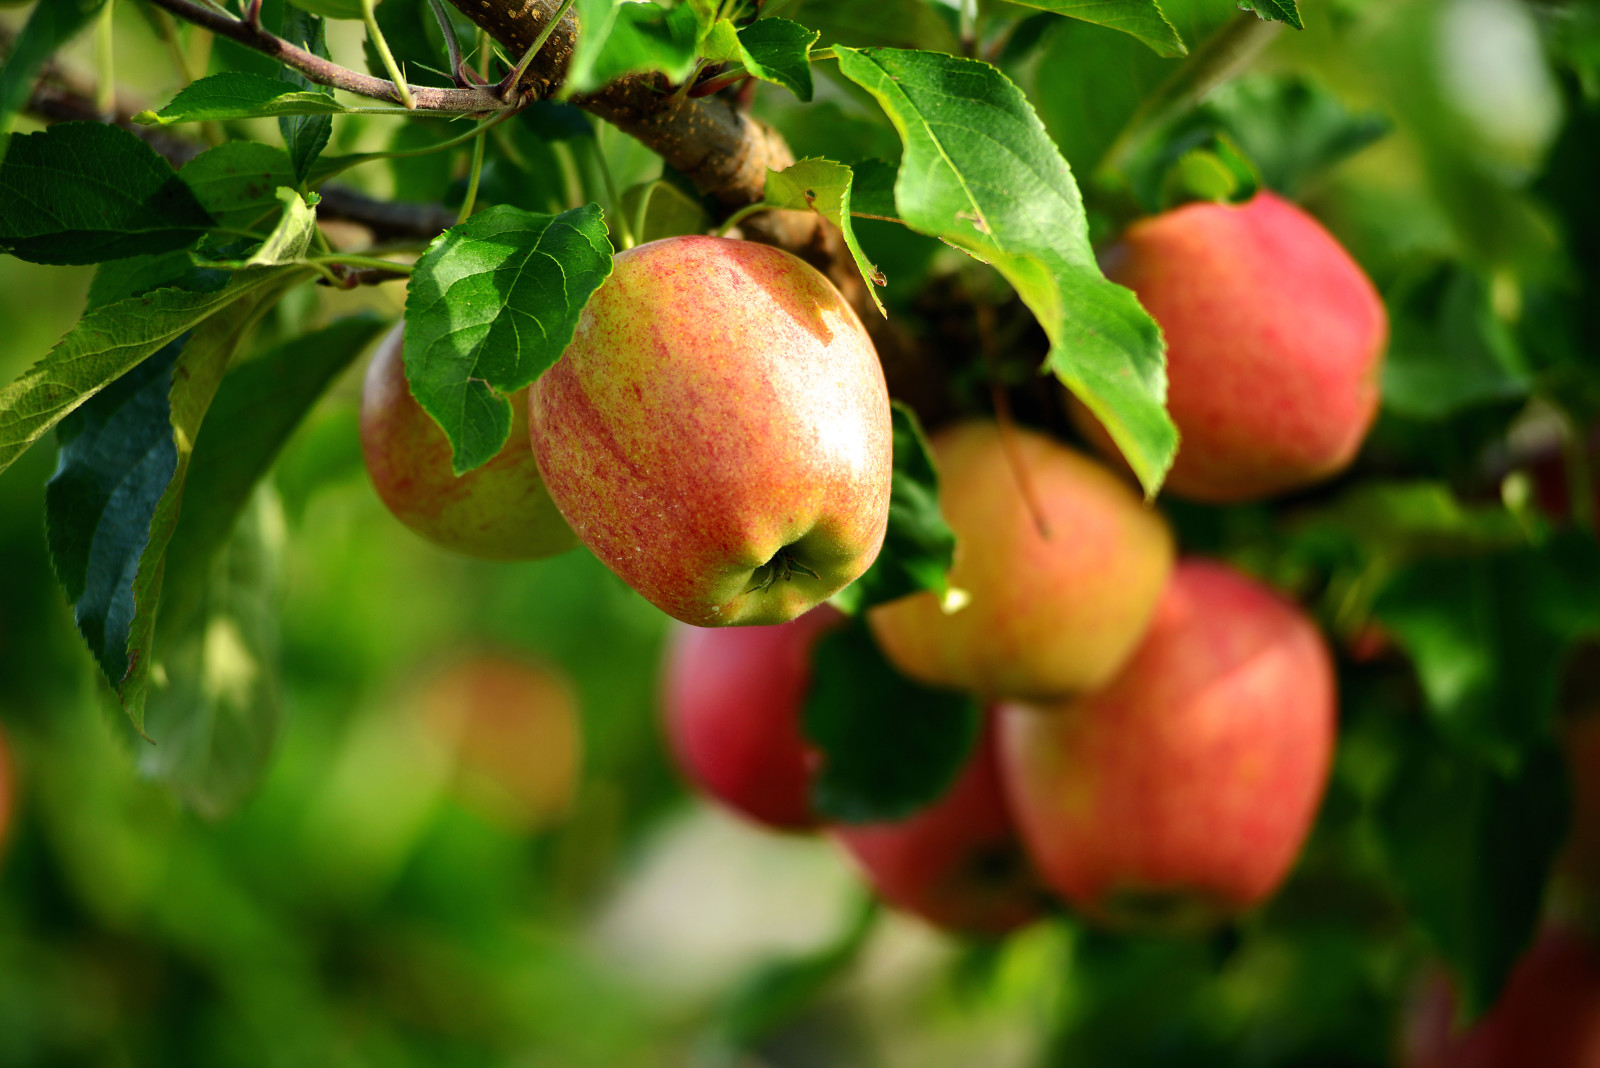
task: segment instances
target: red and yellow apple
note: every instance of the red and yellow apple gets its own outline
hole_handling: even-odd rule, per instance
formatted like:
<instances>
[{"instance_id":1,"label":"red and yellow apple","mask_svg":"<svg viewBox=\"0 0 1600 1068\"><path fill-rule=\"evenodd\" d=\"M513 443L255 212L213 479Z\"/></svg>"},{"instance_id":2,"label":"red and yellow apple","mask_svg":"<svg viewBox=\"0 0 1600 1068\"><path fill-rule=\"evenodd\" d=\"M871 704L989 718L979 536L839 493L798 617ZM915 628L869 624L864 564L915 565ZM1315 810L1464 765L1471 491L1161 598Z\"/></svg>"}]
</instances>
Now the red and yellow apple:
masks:
<instances>
[{"instance_id":1,"label":"red and yellow apple","mask_svg":"<svg viewBox=\"0 0 1600 1068\"><path fill-rule=\"evenodd\" d=\"M877 354L857 316L824 276L796 257L772 247L714 237L688 236L652 241L616 255L613 274L589 300L565 354L533 386L530 401L532 443L551 496L586 547L662 611L693 625L776 624L796 618L857 578L875 560L886 531L893 458L889 400Z\"/></svg>"},{"instance_id":2,"label":"red and yellow apple","mask_svg":"<svg viewBox=\"0 0 1600 1068\"><path fill-rule=\"evenodd\" d=\"M580 775L582 742L576 699L568 680L553 667L500 654L469 655L448 665L423 683L420 706L427 732L452 754L455 768L455 789L464 804L490 820L517 831L530 832L564 817L573 800Z\"/></svg>"},{"instance_id":3,"label":"red and yellow apple","mask_svg":"<svg viewBox=\"0 0 1600 1068\"><path fill-rule=\"evenodd\" d=\"M1596 1068L1600 1063L1600 948L1585 934L1563 927L1548 927L1515 966L1495 1005L1478 1021L1465 1029L1456 1028L1455 1000L1448 981L1440 974L1426 982L1410 1009L1403 1036L1403 1062L1406 1068Z\"/></svg>"},{"instance_id":4,"label":"red and yellow apple","mask_svg":"<svg viewBox=\"0 0 1600 1068\"><path fill-rule=\"evenodd\" d=\"M1173 494L1202 501L1231 502L1261 498L1324 480L1350 464L1375 417L1388 330L1387 312L1373 284L1348 253L1309 213L1268 191L1241 206L1196 202L1134 224L1101 258L1107 277L1132 289L1161 328L1167 342L1168 410L1180 433L1180 447L1165 486ZM1108 456L1118 455L1109 435L1084 406L1073 403L1080 429Z\"/></svg>"},{"instance_id":5,"label":"red and yellow apple","mask_svg":"<svg viewBox=\"0 0 1600 1068\"><path fill-rule=\"evenodd\" d=\"M1024 840L1046 883L1091 917L1114 923L1167 922L1180 925L1236 914L1266 899L1286 877L1310 829L1328 777L1336 729L1336 686L1330 654L1319 631L1298 607L1254 581L1216 563L1187 559L1176 568L1149 630L1133 657L1107 688L1078 700L1002 707L999 724L1002 775Z\"/></svg>"},{"instance_id":6,"label":"red and yellow apple","mask_svg":"<svg viewBox=\"0 0 1600 1068\"><path fill-rule=\"evenodd\" d=\"M1116 475L1082 454L1031 431L1012 429L1013 455L998 425L975 420L947 428L931 439L941 473L941 506L959 541L949 582L971 598L964 607L949 613L933 593L911 596L873 610L868 617L882 651L904 674L932 685L973 691L986 697L1050 697L1094 689L1108 681L1130 655L1144 631L1172 567L1173 540L1165 521Z\"/></svg>"},{"instance_id":7,"label":"red and yellow apple","mask_svg":"<svg viewBox=\"0 0 1600 1068\"><path fill-rule=\"evenodd\" d=\"M854 858L879 896L891 904L944 929L967 933L1004 934L1040 917L1049 899L1020 841L1000 780L992 727L986 726L969 763L944 796L924 810L902 821L831 827L830 832Z\"/></svg>"},{"instance_id":8,"label":"red and yellow apple","mask_svg":"<svg viewBox=\"0 0 1600 1068\"><path fill-rule=\"evenodd\" d=\"M490 559L529 559L546 557L573 548L578 543L547 494L527 438L526 389L511 396L513 423L509 439L498 455L482 466L457 477L452 470L452 450L445 433L413 397L404 371L402 323L385 337L374 354L365 377L361 411L361 442L368 472L381 499L402 523L434 544L463 554Z\"/></svg>"},{"instance_id":9,"label":"red and yellow apple","mask_svg":"<svg viewBox=\"0 0 1600 1068\"><path fill-rule=\"evenodd\" d=\"M804 702L810 688L812 651L821 636L844 620L841 614L825 604L786 624L730 628L677 627L669 640L663 683L663 720L672 753L686 778L709 796L743 816L779 831L811 830L818 823L810 803L810 786L817 758L801 732Z\"/></svg>"}]
</instances>

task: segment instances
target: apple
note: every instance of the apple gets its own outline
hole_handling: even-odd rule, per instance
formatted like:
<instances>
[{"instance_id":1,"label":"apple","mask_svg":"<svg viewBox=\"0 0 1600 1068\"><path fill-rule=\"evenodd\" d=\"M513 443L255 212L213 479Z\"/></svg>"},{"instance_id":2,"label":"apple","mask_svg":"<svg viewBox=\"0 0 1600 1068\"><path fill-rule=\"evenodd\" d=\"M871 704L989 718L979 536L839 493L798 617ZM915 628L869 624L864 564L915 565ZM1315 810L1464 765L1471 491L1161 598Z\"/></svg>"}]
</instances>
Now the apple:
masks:
<instances>
[{"instance_id":1,"label":"apple","mask_svg":"<svg viewBox=\"0 0 1600 1068\"><path fill-rule=\"evenodd\" d=\"M1388 330L1386 309L1370 280L1345 250L1310 214L1270 192L1261 192L1243 206L1196 202L1134 224L1101 258L1107 277L1132 289L1161 328L1167 341L1168 407L1182 440L1165 486L1172 494L1201 501L1236 502L1274 495L1326 479L1350 464L1375 417ZM1079 428L1108 456L1118 455L1108 434L1083 405L1073 404Z\"/></svg>"},{"instance_id":2,"label":"apple","mask_svg":"<svg viewBox=\"0 0 1600 1068\"><path fill-rule=\"evenodd\" d=\"M579 538L618 575L664 612L692 625L777 624L792 620L850 583L874 561L885 536L893 461L889 398L875 350L857 316L824 276L792 254L768 246L702 235L649 242L616 255L613 274L587 302L570 346L533 387L530 400L532 445L551 495Z\"/></svg>"},{"instance_id":3,"label":"apple","mask_svg":"<svg viewBox=\"0 0 1600 1068\"><path fill-rule=\"evenodd\" d=\"M421 690L421 713L429 734L453 755L455 767L455 790L465 805L492 821L516 831L530 832L559 819L570 809L576 790L581 766L581 733L576 700L569 682L553 667L500 654L482 653L459 658L425 681Z\"/></svg>"},{"instance_id":4,"label":"apple","mask_svg":"<svg viewBox=\"0 0 1600 1068\"><path fill-rule=\"evenodd\" d=\"M361 412L361 441L367 469L378 495L403 524L433 543L456 552L489 559L529 559L549 556L573 548L578 543L546 492L528 441L526 418L526 390L514 395L512 433L500 453L484 465L457 478L451 468L452 449L444 432L413 397L403 368L403 324L396 326L378 346L365 376Z\"/></svg>"},{"instance_id":5,"label":"apple","mask_svg":"<svg viewBox=\"0 0 1600 1068\"><path fill-rule=\"evenodd\" d=\"M832 827L829 832L853 857L878 895L891 904L944 929L960 932L1001 935L1039 918L1050 900L1022 846L1001 783L992 727L987 724L966 768L942 799L904 821Z\"/></svg>"},{"instance_id":6,"label":"apple","mask_svg":"<svg viewBox=\"0 0 1600 1068\"><path fill-rule=\"evenodd\" d=\"M911 596L873 610L868 618L883 653L905 674L932 685L973 691L986 697L1050 697L1095 689L1109 680L1132 652L1145 629L1173 565L1173 538L1165 522L1121 479L1090 458L1030 430L1009 430L1016 452L1010 457L1002 430L991 422L969 421L943 430L931 439L941 473L941 505L959 540L949 582L971 599L963 608L949 613L933 593Z\"/></svg>"},{"instance_id":7,"label":"apple","mask_svg":"<svg viewBox=\"0 0 1600 1068\"><path fill-rule=\"evenodd\" d=\"M1600 948L1587 936L1567 927L1547 927L1515 966L1495 1005L1477 1022L1462 1030L1455 1027L1455 998L1443 975L1431 976L1411 1006L1403 1035L1403 1062L1407 1068L1592 1068L1600 1063Z\"/></svg>"},{"instance_id":8,"label":"apple","mask_svg":"<svg viewBox=\"0 0 1600 1068\"><path fill-rule=\"evenodd\" d=\"M691 783L730 809L768 828L786 831L810 830L818 824L809 797L816 758L802 734L803 705L810 687L812 651L822 635L842 623L844 616L825 604L792 621L778 625L729 628L677 627L669 640L664 672L662 709L665 732L679 768Z\"/></svg>"},{"instance_id":9,"label":"apple","mask_svg":"<svg viewBox=\"0 0 1600 1068\"><path fill-rule=\"evenodd\" d=\"M1179 927L1241 912L1268 897L1287 875L1309 831L1328 778L1336 730L1336 688L1331 656L1318 629L1298 607L1222 564L1188 559L1178 564L1148 632L1131 660L1105 690L1076 700L1002 707L999 723L1002 774L1025 842L1047 883L1090 917L1115 924L1166 921Z\"/></svg>"}]
</instances>

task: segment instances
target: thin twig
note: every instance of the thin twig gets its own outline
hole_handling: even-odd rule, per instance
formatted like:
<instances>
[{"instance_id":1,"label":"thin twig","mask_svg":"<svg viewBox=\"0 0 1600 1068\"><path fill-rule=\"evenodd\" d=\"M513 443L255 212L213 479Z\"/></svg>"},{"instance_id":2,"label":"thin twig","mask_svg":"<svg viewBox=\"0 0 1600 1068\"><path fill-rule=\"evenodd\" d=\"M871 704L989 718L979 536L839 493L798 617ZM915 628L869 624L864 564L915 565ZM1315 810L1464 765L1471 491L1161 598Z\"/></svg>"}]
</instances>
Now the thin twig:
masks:
<instances>
[{"instance_id":1,"label":"thin twig","mask_svg":"<svg viewBox=\"0 0 1600 1068\"><path fill-rule=\"evenodd\" d=\"M445 40L452 79L458 88L466 88L470 85L463 72L463 57L458 37L453 24L446 13L440 0L428 0L431 8Z\"/></svg>"},{"instance_id":2,"label":"thin twig","mask_svg":"<svg viewBox=\"0 0 1600 1068\"><path fill-rule=\"evenodd\" d=\"M379 54L397 90L401 102L407 110L415 110L416 103L406 83L403 73L395 59L375 16L375 0L361 0L361 6L368 39Z\"/></svg>"},{"instance_id":3,"label":"thin twig","mask_svg":"<svg viewBox=\"0 0 1600 1068\"><path fill-rule=\"evenodd\" d=\"M405 104L406 100L395 83L345 68L234 17L221 15L193 0L148 0L152 4L227 39L270 56L302 73L313 82L367 97ZM491 87L459 89L406 86L416 110L458 113L480 113L498 111L503 106Z\"/></svg>"}]
</instances>

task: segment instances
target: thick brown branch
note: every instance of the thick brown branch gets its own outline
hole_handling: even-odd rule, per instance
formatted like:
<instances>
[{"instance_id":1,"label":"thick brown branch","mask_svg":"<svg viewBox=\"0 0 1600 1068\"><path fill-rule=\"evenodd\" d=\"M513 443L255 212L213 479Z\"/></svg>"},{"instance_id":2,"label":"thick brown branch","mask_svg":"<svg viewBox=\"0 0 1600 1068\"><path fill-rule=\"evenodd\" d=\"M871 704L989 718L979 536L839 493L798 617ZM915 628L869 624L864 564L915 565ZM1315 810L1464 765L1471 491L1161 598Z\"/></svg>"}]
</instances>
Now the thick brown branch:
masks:
<instances>
[{"instance_id":1,"label":"thick brown branch","mask_svg":"<svg viewBox=\"0 0 1600 1068\"><path fill-rule=\"evenodd\" d=\"M400 103L401 99L394 83L342 67L284 40L254 24L221 13L189 0L149 0L153 4L218 35L265 54L299 71L314 82L370 98ZM492 112L504 106L490 87L472 87L459 89L407 86L418 110L463 113Z\"/></svg>"}]
</instances>

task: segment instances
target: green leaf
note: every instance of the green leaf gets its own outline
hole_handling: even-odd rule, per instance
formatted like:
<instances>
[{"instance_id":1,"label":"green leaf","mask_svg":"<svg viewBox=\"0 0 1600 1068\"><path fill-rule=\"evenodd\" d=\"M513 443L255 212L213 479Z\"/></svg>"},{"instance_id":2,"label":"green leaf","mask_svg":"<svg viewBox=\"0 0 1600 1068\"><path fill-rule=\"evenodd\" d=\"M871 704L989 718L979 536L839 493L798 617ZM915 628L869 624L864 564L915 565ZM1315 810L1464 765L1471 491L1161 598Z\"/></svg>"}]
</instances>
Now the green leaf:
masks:
<instances>
[{"instance_id":1,"label":"green leaf","mask_svg":"<svg viewBox=\"0 0 1600 1068\"><path fill-rule=\"evenodd\" d=\"M1339 98L1317 84L1297 75L1261 74L1238 78L1212 90L1199 110L1199 116L1227 134L1254 164L1265 185L1290 197L1332 167L1386 135L1393 124L1379 112L1351 112Z\"/></svg>"},{"instance_id":2,"label":"green leaf","mask_svg":"<svg viewBox=\"0 0 1600 1068\"><path fill-rule=\"evenodd\" d=\"M1253 197L1262 183L1253 165L1232 142L1228 135L1194 114L1161 135L1148 138L1125 166L1126 179L1138 203L1148 214L1156 214L1194 200L1226 201L1239 204Z\"/></svg>"},{"instance_id":3,"label":"green leaf","mask_svg":"<svg viewBox=\"0 0 1600 1068\"><path fill-rule=\"evenodd\" d=\"M899 218L894 198L894 188L898 173L897 165L883 159L873 158L859 161L852 165L853 179L851 191L851 210L854 215L894 220Z\"/></svg>"},{"instance_id":4,"label":"green leaf","mask_svg":"<svg viewBox=\"0 0 1600 1068\"><path fill-rule=\"evenodd\" d=\"M150 517L176 470L177 452L167 411L173 368L187 338L172 342L114 382L62 421L58 433L60 448L58 467L46 490L46 517L51 555L58 578L73 605L76 625L104 674L116 687L127 673L127 631L135 612L132 581L140 556L148 543Z\"/></svg>"},{"instance_id":5,"label":"green leaf","mask_svg":"<svg viewBox=\"0 0 1600 1068\"><path fill-rule=\"evenodd\" d=\"M700 38L700 23L695 11L687 5L668 10L649 3L618 3L614 0L578 0L580 32L562 95L592 91L627 74L651 71L663 73L673 84L682 82L695 69Z\"/></svg>"},{"instance_id":6,"label":"green leaf","mask_svg":"<svg viewBox=\"0 0 1600 1068\"><path fill-rule=\"evenodd\" d=\"M887 314L875 289L887 284L882 272L867 259L857 240L851 221L851 193L852 173L850 167L822 159L811 158L798 161L782 171L768 171L763 200L773 207L792 210L814 210L840 229L858 269L867 283L867 289L880 313Z\"/></svg>"},{"instance_id":7,"label":"green leaf","mask_svg":"<svg viewBox=\"0 0 1600 1068\"><path fill-rule=\"evenodd\" d=\"M68 121L38 133L13 136L0 168L0 248L30 262L53 264L84 264L173 250L193 244L215 222L167 162L136 135L110 124Z\"/></svg>"},{"instance_id":8,"label":"green leaf","mask_svg":"<svg viewBox=\"0 0 1600 1068\"><path fill-rule=\"evenodd\" d=\"M244 72L221 72L198 80L180 91L168 105L157 112L147 110L134 116L135 121L148 125L171 125L183 123L288 116L345 114L348 110L322 91L307 91L278 79Z\"/></svg>"},{"instance_id":9,"label":"green leaf","mask_svg":"<svg viewBox=\"0 0 1600 1068\"><path fill-rule=\"evenodd\" d=\"M362 19L364 15L360 0L288 0L292 5L312 14L326 18L352 20Z\"/></svg>"},{"instance_id":10,"label":"green leaf","mask_svg":"<svg viewBox=\"0 0 1600 1068\"><path fill-rule=\"evenodd\" d=\"M691 197L674 183L661 179L656 179L630 188L623 196L623 208L629 218L637 221L637 239L643 243L667 237L704 232L712 223L700 201Z\"/></svg>"},{"instance_id":11,"label":"green leaf","mask_svg":"<svg viewBox=\"0 0 1600 1068\"><path fill-rule=\"evenodd\" d=\"M737 32L741 58L747 71L759 79L786 87L801 101L809 102L813 99L814 89L809 52L820 36L819 32L786 19L769 18L756 21Z\"/></svg>"},{"instance_id":12,"label":"green leaf","mask_svg":"<svg viewBox=\"0 0 1600 1068\"><path fill-rule=\"evenodd\" d=\"M62 422L60 463L46 495L52 560L73 605L80 630L137 729L143 731L144 702L152 663L153 633L167 547L177 524L186 473L200 426L226 368L244 335L288 279L280 275L272 283L242 294L232 306L200 323L184 343L166 347L163 359L133 369L127 388L116 382Z\"/></svg>"},{"instance_id":13,"label":"green leaf","mask_svg":"<svg viewBox=\"0 0 1600 1068\"><path fill-rule=\"evenodd\" d=\"M312 205L293 188L284 187L277 190L277 199L283 203L283 213L271 234L244 263L244 267L272 266L293 263L302 258L310 247L315 235L316 217Z\"/></svg>"},{"instance_id":14,"label":"green leaf","mask_svg":"<svg viewBox=\"0 0 1600 1068\"><path fill-rule=\"evenodd\" d=\"M840 49L840 71L872 94L888 114L906 146L894 194L901 217L912 229L937 236L1000 270L1038 318L1052 343L1047 365L1101 419L1150 495L1156 493L1177 449L1177 433L1165 410L1166 381L1161 333L1131 292L1104 279L1095 261L1080 195L1071 172L1020 91L995 68L977 61L919 52Z\"/></svg>"},{"instance_id":15,"label":"green leaf","mask_svg":"<svg viewBox=\"0 0 1600 1068\"><path fill-rule=\"evenodd\" d=\"M296 184L305 181L313 164L326 146L331 136L332 115L280 116L279 126L292 166L294 182L285 184ZM324 59L330 58L326 41L325 26L322 18L295 7L285 10L280 37ZM284 82L299 89L333 98L333 90L313 82L298 70L285 66L280 68L278 76Z\"/></svg>"},{"instance_id":16,"label":"green leaf","mask_svg":"<svg viewBox=\"0 0 1600 1068\"><path fill-rule=\"evenodd\" d=\"M1236 0L1240 9L1254 13L1266 21L1284 22L1296 29L1304 29L1297 5L1297 0Z\"/></svg>"},{"instance_id":17,"label":"green leaf","mask_svg":"<svg viewBox=\"0 0 1600 1068\"><path fill-rule=\"evenodd\" d=\"M131 297L140 296L159 288L174 287L198 293L214 293L228 284L231 278L230 271L197 266L192 249L180 249L173 252L109 261L99 266L90 285L85 312Z\"/></svg>"},{"instance_id":18,"label":"green leaf","mask_svg":"<svg viewBox=\"0 0 1600 1068\"><path fill-rule=\"evenodd\" d=\"M228 371L218 390L196 441L195 454L187 474L184 507L168 548L161 604L161 626L184 625L199 604L212 559L243 512L255 487L266 475L287 439L337 376L390 324L373 314L342 318L319 330L292 339Z\"/></svg>"},{"instance_id":19,"label":"green leaf","mask_svg":"<svg viewBox=\"0 0 1600 1068\"><path fill-rule=\"evenodd\" d=\"M12 43L0 73L0 153L4 152L4 142L17 114L26 104L34 88L38 74L50 57L73 38L101 8L105 0L46 0L35 5L27 22Z\"/></svg>"},{"instance_id":20,"label":"green leaf","mask_svg":"<svg viewBox=\"0 0 1600 1068\"><path fill-rule=\"evenodd\" d=\"M1514 335L1494 310L1488 279L1460 264L1438 264L1427 273L1404 279L1388 295L1393 336L1383 369L1383 404L1386 410L1414 419L1439 420L1474 406L1526 396L1533 378Z\"/></svg>"},{"instance_id":21,"label":"green leaf","mask_svg":"<svg viewBox=\"0 0 1600 1068\"><path fill-rule=\"evenodd\" d=\"M894 466L887 535L877 559L860 578L830 600L834 605L850 614L927 589L943 596L948 591L948 573L954 558L956 537L941 513L939 501L939 478L931 450L911 409L897 401L892 406L894 453Z\"/></svg>"},{"instance_id":22,"label":"green leaf","mask_svg":"<svg viewBox=\"0 0 1600 1068\"><path fill-rule=\"evenodd\" d=\"M842 823L862 823L905 818L940 797L959 774L978 736L979 707L969 695L929 689L898 674L880 654L864 622L858 619L822 638L813 657L813 679L802 716L805 735L822 753L821 767L813 784L813 803L818 813Z\"/></svg>"},{"instance_id":23,"label":"green leaf","mask_svg":"<svg viewBox=\"0 0 1600 1068\"><path fill-rule=\"evenodd\" d=\"M144 731L152 743L139 750L141 772L170 786L191 808L211 820L231 813L260 782L268 767L282 718L278 610L281 597L285 523L281 504L270 484L258 485L237 525L206 568L201 610L180 629L169 629L163 620L160 659L162 683L152 687L146 703Z\"/></svg>"},{"instance_id":24,"label":"green leaf","mask_svg":"<svg viewBox=\"0 0 1600 1068\"><path fill-rule=\"evenodd\" d=\"M1412 658L1431 714L1442 733L1463 750L1505 772L1518 767L1526 752L1550 735L1566 655L1577 639L1600 634L1600 550L1591 536L1571 531L1539 547L1463 559L1421 559L1401 572L1378 594L1375 616Z\"/></svg>"},{"instance_id":25,"label":"green leaf","mask_svg":"<svg viewBox=\"0 0 1600 1068\"><path fill-rule=\"evenodd\" d=\"M1161 57L1173 58L1187 55L1187 49L1177 31L1167 19L1156 0L1018 0L1022 5L1037 8L1108 27L1128 34L1143 42Z\"/></svg>"},{"instance_id":26,"label":"green leaf","mask_svg":"<svg viewBox=\"0 0 1600 1068\"><path fill-rule=\"evenodd\" d=\"M506 395L531 383L558 359L570 341L584 304L611 272L612 249L599 207L592 204L552 216L500 205L484 210L437 238L414 267L407 294L404 357L407 377L419 402L441 426L452 443L454 468L459 475L496 456L509 435L511 414Z\"/></svg>"},{"instance_id":27,"label":"green leaf","mask_svg":"<svg viewBox=\"0 0 1600 1068\"><path fill-rule=\"evenodd\" d=\"M796 18L807 26L820 31L822 45L827 46L841 44L854 47L887 46L953 53L960 51L961 43L951 26L927 0L871 0L867 2L840 2L836 0L803 0ZM785 13L796 14L792 8Z\"/></svg>"},{"instance_id":28,"label":"green leaf","mask_svg":"<svg viewBox=\"0 0 1600 1068\"><path fill-rule=\"evenodd\" d=\"M1378 841L1411 917L1451 966L1468 1012L1475 1015L1493 1003L1512 965L1529 943L1538 922L1548 873L1565 836L1569 805L1565 763L1555 746L1547 743L1534 750L1517 770L1503 776L1421 739L1411 744L1377 813Z\"/></svg>"},{"instance_id":29,"label":"green leaf","mask_svg":"<svg viewBox=\"0 0 1600 1068\"><path fill-rule=\"evenodd\" d=\"M279 212L282 206L277 194L279 187L298 184L290 158L282 149L252 141L231 141L201 153L183 167L178 173L201 204L215 219L219 227L234 230L247 230Z\"/></svg>"},{"instance_id":30,"label":"green leaf","mask_svg":"<svg viewBox=\"0 0 1600 1068\"><path fill-rule=\"evenodd\" d=\"M95 394L184 333L257 290L283 280L304 277L306 269L285 267L242 271L227 286L207 293L167 287L105 305L86 313L73 329L42 359L0 391L0 471L4 470L31 444Z\"/></svg>"}]
</instances>

